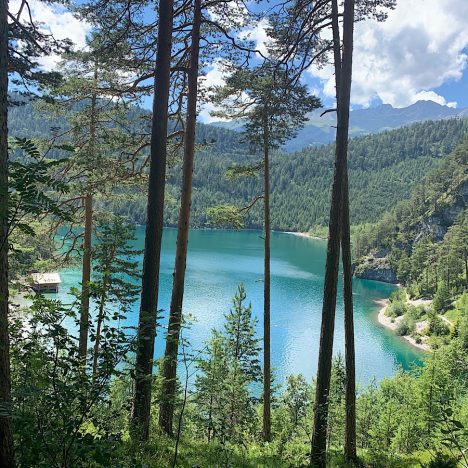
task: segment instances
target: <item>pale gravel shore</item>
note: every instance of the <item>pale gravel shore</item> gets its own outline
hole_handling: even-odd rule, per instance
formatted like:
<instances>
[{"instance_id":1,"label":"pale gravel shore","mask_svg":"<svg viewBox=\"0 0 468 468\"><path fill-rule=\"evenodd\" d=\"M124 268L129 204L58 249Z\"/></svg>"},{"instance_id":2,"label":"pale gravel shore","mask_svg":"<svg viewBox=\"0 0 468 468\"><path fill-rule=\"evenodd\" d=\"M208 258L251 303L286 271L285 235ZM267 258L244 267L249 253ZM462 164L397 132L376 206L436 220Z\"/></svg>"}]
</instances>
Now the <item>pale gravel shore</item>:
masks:
<instances>
[{"instance_id":1,"label":"pale gravel shore","mask_svg":"<svg viewBox=\"0 0 468 468\"><path fill-rule=\"evenodd\" d=\"M302 237L317 240L326 240L326 239L321 237L315 236L310 235L308 232L300 232L284 231L285 234L288 234L293 235L298 237Z\"/></svg>"},{"instance_id":2,"label":"pale gravel shore","mask_svg":"<svg viewBox=\"0 0 468 468\"><path fill-rule=\"evenodd\" d=\"M377 317L378 322L383 326L393 331L395 331L398 325L399 321L401 321L403 317L398 317L392 321L392 318L388 317L385 312L389 304L390 303L388 299L375 300L375 303L381 306L379 311ZM412 345L417 348L427 352L431 350L430 346L425 342L417 343L413 337L409 336L403 336L403 338Z\"/></svg>"}]
</instances>

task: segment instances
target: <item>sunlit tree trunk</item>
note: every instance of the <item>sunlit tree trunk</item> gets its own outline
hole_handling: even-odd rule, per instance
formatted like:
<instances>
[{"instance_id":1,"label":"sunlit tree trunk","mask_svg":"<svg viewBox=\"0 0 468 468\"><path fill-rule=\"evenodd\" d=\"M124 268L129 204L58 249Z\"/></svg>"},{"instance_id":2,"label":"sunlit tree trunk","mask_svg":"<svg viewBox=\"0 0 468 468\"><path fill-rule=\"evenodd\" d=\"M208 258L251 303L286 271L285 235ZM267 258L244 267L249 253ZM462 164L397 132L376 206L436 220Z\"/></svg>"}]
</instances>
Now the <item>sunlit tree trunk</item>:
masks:
<instances>
[{"instance_id":1,"label":"sunlit tree trunk","mask_svg":"<svg viewBox=\"0 0 468 468\"><path fill-rule=\"evenodd\" d=\"M7 468L14 467L14 455L11 422L10 366L9 353L8 308L8 183L8 146L7 142L8 134L7 122L8 114L8 24L8 0L0 0L0 466Z\"/></svg>"},{"instance_id":2,"label":"sunlit tree trunk","mask_svg":"<svg viewBox=\"0 0 468 468\"><path fill-rule=\"evenodd\" d=\"M317 378L313 433L311 448L311 465L321 467L326 467L326 452L328 409L328 400L331 375L337 287L341 232L344 176L346 172L346 160L348 141L350 92L351 88L352 54L352 44L354 20L354 0L345 0L344 5L343 48L339 93L335 162L330 215L324 290L323 306Z\"/></svg>"},{"instance_id":3,"label":"sunlit tree trunk","mask_svg":"<svg viewBox=\"0 0 468 468\"><path fill-rule=\"evenodd\" d=\"M342 213L341 238L343 277L344 317L345 341L345 355L346 377L345 385L346 403L345 432L345 455L348 460L356 460L356 415L355 362L354 327L352 287L352 266L350 232L349 205L349 195L347 161L347 147L346 154L342 155L344 162L342 197ZM341 44L339 27L338 6L337 0L332 0L332 14L333 42L335 71L337 114L340 110L339 88L340 88L342 60L341 55Z\"/></svg>"},{"instance_id":4,"label":"sunlit tree trunk","mask_svg":"<svg viewBox=\"0 0 468 468\"><path fill-rule=\"evenodd\" d=\"M192 185L196 132L197 103L200 31L201 21L201 0L194 0L194 15L191 36L190 63L188 74L188 86L187 113L184 143L184 155L181 194L181 203L179 213L177 241L172 293L170 308L170 313L163 368L163 380L162 401L160 407L159 424L162 430L168 434L173 434L174 397L176 392L178 348L181 327L186 265L192 195Z\"/></svg>"},{"instance_id":5,"label":"sunlit tree trunk","mask_svg":"<svg viewBox=\"0 0 468 468\"><path fill-rule=\"evenodd\" d=\"M263 383L263 437L265 441L271 441L271 373L270 350L270 252L270 233L271 229L270 222L270 197L269 164L269 144L268 110L266 107L265 112L263 134L264 146L263 144L264 156L264 335L263 344L264 348Z\"/></svg>"},{"instance_id":6,"label":"sunlit tree trunk","mask_svg":"<svg viewBox=\"0 0 468 468\"><path fill-rule=\"evenodd\" d=\"M82 291L81 296L80 319L79 342L79 351L80 357L85 363L87 355L88 336L89 324L89 310L90 294L89 287L91 279L91 254L92 232L93 204L93 197L92 193L87 193L84 199L85 213L83 249L82 270Z\"/></svg>"},{"instance_id":7,"label":"sunlit tree trunk","mask_svg":"<svg viewBox=\"0 0 468 468\"><path fill-rule=\"evenodd\" d=\"M143 266L141 299L137 337L136 361L135 366L135 384L132 414L132 434L135 440L148 440L149 433L154 345L156 333L157 310L162 234L163 230L164 198L166 171L167 148L168 104L170 81L173 17L173 0L161 0L159 4L159 24L155 70L155 80L151 136L147 215Z\"/></svg>"},{"instance_id":8,"label":"sunlit tree trunk","mask_svg":"<svg viewBox=\"0 0 468 468\"><path fill-rule=\"evenodd\" d=\"M91 260L92 238L93 208L93 195L91 186L88 182L88 189L84 199L85 216L84 225L83 257L82 262L82 286L80 311L79 348L79 355L83 362L86 363L87 354L89 323L89 313L90 291L91 272L92 258ZM97 94L96 96L97 78L97 64L95 64L94 75L94 88L92 92L91 104L89 155L91 162L95 161L96 141L96 122L97 118L96 114Z\"/></svg>"}]
</instances>

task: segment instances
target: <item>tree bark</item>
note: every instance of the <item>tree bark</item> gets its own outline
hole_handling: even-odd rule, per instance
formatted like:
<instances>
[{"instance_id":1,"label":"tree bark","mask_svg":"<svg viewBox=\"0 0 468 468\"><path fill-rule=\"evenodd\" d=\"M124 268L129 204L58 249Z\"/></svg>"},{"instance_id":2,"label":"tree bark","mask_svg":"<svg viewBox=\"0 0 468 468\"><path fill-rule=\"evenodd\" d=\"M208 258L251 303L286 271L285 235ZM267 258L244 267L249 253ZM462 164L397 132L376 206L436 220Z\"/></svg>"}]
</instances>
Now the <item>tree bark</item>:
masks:
<instances>
[{"instance_id":1,"label":"tree bark","mask_svg":"<svg viewBox=\"0 0 468 468\"><path fill-rule=\"evenodd\" d=\"M80 316L79 341L79 355L84 365L86 365L89 325L89 311L91 270L92 266L91 261L92 237L93 207L93 196L91 186L88 181L87 192L85 198L85 211L84 234L83 250L82 271L82 286ZM93 85L94 87L91 99L90 132L90 138L89 151L92 164L95 160L96 142L96 109L97 97L96 93L97 81L97 62L94 69L94 78Z\"/></svg>"},{"instance_id":2,"label":"tree bark","mask_svg":"<svg viewBox=\"0 0 468 468\"><path fill-rule=\"evenodd\" d=\"M198 90L199 51L201 16L201 0L194 0L194 14L191 35L190 65L188 73L188 88L187 113L184 143L184 154L183 169L177 240L170 313L163 366L163 380L162 401L160 407L159 424L161 429L169 435L173 434L174 401L176 392L178 349L181 325L184 290L190 219L190 214L192 199L192 184L195 146Z\"/></svg>"},{"instance_id":3,"label":"tree bark","mask_svg":"<svg viewBox=\"0 0 468 468\"><path fill-rule=\"evenodd\" d=\"M344 161L342 200L342 214L341 237L343 276L344 318L345 340L345 360L346 372L345 393L346 405L345 428L345 457L351 461L356 460L356 422L355 363L354 328L352 285L352 267L350 233L349 206L349 195L347 161L347 147L346 152L342 157ZM337 114L340 112L341 104L339 97L339 91L341 79L342 62L341 53L341 44L339 27L338 6L337 0L332 0L332 19L336 90Z\"/></svg>"},{"instance_id":4,"label":"tree bark","mask_svg":"<svg viewBox=\"0 0 468 468\"><path fill-rule=\"evenodd\" d=\"M157 47L151 140L146 233L143 266L141 299L137 337L136 361L135 366L135 386L132 413L132 435L135 440L148 440L149 433L154 345L156 333L157 310L161 248L163 225L165 180L166 175L168 103L170 80L173 19L173 0L161 0L159 4L159 25Z\"/></svg>"},{"instance_id":5,"label":"tree bark","mask_svg":"<svg viewBox=\"0 0 468 468\"><path fill-rule=\"evenodd\" d=\"M271 440L271 373L270 350L270 282L270 201L269 172L269 132L267 110L265 110L265 119L263 132L264 144L264 340L263 391L263 439L267 442Z\"/></svg>"},{"instance_id":6,"label":"tree bark","mask_svg":"<svg viewBox=\"0 0 468 468\"><path fill-rule=\"evenodd\" d=\"M7 0L0 0L0 466L7 468L13 467L15 463L11 422L11 389L9 352L8 307L9 292L8 287L8 153L8 129L7 125L8 113L8 6Z\"/></svg>"},{"instance_id":7,"label":"tree bark","mask_svg":"<svg viewBox=\"0 0 468 468\"><path fill-rule=\"evenodd\" d=\"M90 192L85 195L85 212L84 235L83 249L82 272L82 288L81 299L80 318L79 341L79 355L84 364L86 363L88 341L89 319L89 287L91 279L91 254L92 232L93 204L93 196Z\"/></svg>"},{"instance_id":8,"label":"tree bark","mask_svg":"<svg viewBox=\"0 0 468 468\"><path fill-rule=\"evenodd\" d=\"M337 129L334 173L330 214L329 228L322 314L322 319L318 365L313 433L311 448L311 465L321 467L326 467L326 451L328 411L328 401L331 373L338 275L342 216L344 174L346 173L346 159L348 140L352 60L352 39L354 19L354 0L345 0L344 9L343 54L339 91L339 109L337 121Z\"/></svg>"},{"instance_id":9,"label":"tree bark","mask_svg":"<svg viewBox=\"0 0 468 468\"><path fill-rule=\"evenodd\" d=\"M350 461L356 460L356 393L355 370L354 318L353 309L352 284L352 266L350 236L348 184L347 170L345 170L343 183L342 230L341 236L342 240L343 287L344 303L345 354L346 378L346 407L345 430L345 457Z\"/></svg>"}]
</instances>

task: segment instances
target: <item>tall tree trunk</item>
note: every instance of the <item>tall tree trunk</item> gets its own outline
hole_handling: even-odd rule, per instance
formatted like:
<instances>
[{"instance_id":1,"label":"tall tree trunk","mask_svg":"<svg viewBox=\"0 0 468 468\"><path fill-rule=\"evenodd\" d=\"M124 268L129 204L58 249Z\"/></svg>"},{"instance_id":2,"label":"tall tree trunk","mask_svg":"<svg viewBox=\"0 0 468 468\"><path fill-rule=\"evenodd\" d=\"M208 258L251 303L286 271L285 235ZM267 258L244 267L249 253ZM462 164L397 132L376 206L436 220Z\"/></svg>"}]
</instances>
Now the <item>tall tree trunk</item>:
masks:
<instances>
[{"instance_id":1,"label":"tall tree trunk","mask_svg":"<svg viewBox=\"0 0 468 468\"><path fill-rule=\"evenodd\" d=\"M7 122L8 114L8 15L8 0L0 0L0 466L7 468L14 467L14 454L11 421L10 367L9 354L8 305L9 296L8 285L8 146L7 142L8 134Z\"/></svg>"},{"instance_id":2,"label":"tall tree trunk","mask_svg":"<svg viewBox=\"0 0 468 468\"><path fill-rule=\"evenodd\" d=\"M348 183L347 171L346 168L343 183L342 228L342 253L343 275L344 315L345 343L346 388L346 407L345 430L345 456L348 460L352 461L356 459L356 393L355 370L354 316L353 311L352 282L352 271L351 256L350 233L349 210Z\"/></svg>"},{"instance_id":3,"label":"tall tree trunk","mask_svg":"<svg viewBox=\"0 0 468 468\"><path fill-rule=\"evenodd\" d=\"M190 65L188 72L188 88L187 111L184 145L183 173L181 191L181 201L179 215L177 240L170 313L163 366L163 380L162 401L160 407L159 424L161 429L172 436L173 430L174 401L176 392L178 347L181 327L184 290L190 219L190 214L192 198L192 184L194 160L196 129L199 57L200 28L201 24L201 0L194 0L194 14L191 35Z\"/></svg>"},{"instance_id":4,"label":"tall tree trunk","mask_svg":"<svg viewBox=\"0 0 468 468\"><path fill-rule=\"evenodd\" d=\"M149 435L154 344L156 333L157 310L161 247L163 227L165 181L166 173L167 146L168 104L170 80L173 16L173 0L161 0L159 4L159 24L155 70L155 80L151 138L147 217L143 266L141 299L137 337L136 361L135 366L135 386L132 413L132 435L137 440L147 440Z\"/></svg>"},{"instance_id":5,"label":"tall tree trunk","mask_svg":"<svg viewBox=\"0 0 468 468\"><path fill-rule=\"evenodd\" d=\"M80 314L79 343L79 354L82 361L86 364L88 340L89 320L90 283L91 279L91 254L92 232L93 204L93 197L92 193L88 192L85 197L85 212L84 235L83 248L82 271L82 288Z\"/></svg>"},{"instance_id":6,"label":"tall tree trunk","mask_svg":"<svg viewBox=\"0 0 468 468\"><path fill-rule=\"evenodd\" d=\"M342 214L341 237L343 277L344 317L345 339L345 355L346 377L345 385L346 403L345 430L345 457L351 461L356 459L356 420L355 359L354 330L352 287L352 267L350 233L349 206L349 195L347 161L347 147L346 153L341 156L344 160L342 199ZM340 111L341 103L339 97L339 91L341 79L342 62L341 53L341 44L339 27L338 6L337 0L332 0L332 22L336 90L337 116Z\"/></svg>"},{"instance_id":7,"label":"tall tree trunk","mask_svg":"<svg viewBox=\"0 0 468 468\"><path fill-rule=\"evenodd\" d=\"M93 206L93 196L90 184L88 182L87 192L85 198L85 211L84 234L83 250L82 269L82 286L80 310L79 349L79 355L84 364L86 364L88 340L89 322L90 283L91 279L91 260L92 238ZM94 163L96 146L96 109L97 97L96 93L97 81L97 62L94 69L93 93L91 99L90 132L89 157Z\"/></svg>"},{"instance_id":8,"label":"tall tree trunk","mask_svg":"<svg viewBox=\"0 0 468 468\"><path fill-rule=\"evenodd\" d=\"M271 441L271 374L270 351L270 229L270 198L269 175L269 131L267 110L265 110L265 117L263 133L264 145L264 341L263 345L264 349L263 382L263 435L264 441Z\"/></svg>"},{"instance_id":9,"label":"tall tree trunk","mask_svg":"<svg viewBox=\"0 0 468 468\"><path fill-rule=\"evenodd\" d=\"M330 215L326 265L319 355L313 432L311 448L311 465L321 467L326 467L326 444L328 412L328 401L331 373L336 302L342 216L343 188L344 175L346 171L346 159L348 140L350 92L351 87L352 51L352 40L354 20L354 0L344 0L343 54L339 91L339 109L337 121L337 130L334 174Z\"/></svg>"}]
</instances>

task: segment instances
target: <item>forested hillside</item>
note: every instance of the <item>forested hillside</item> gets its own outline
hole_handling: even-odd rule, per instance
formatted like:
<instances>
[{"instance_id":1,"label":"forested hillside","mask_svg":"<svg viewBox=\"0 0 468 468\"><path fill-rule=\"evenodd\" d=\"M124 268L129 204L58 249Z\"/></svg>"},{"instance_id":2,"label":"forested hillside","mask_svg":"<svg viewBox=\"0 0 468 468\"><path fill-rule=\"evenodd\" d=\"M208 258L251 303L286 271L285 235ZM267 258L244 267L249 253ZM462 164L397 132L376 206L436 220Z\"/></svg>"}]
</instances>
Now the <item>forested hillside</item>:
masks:
<instances>
[{"instance_id":1,"label":"forested hillside","mask_svg":"<svg viewBox=\"0 0 468 468\"><path fill-rule=\"evenodd\" d=\"M450 153L468 135L468 119L449 119L414 124L407 127L352 139L349 147L350 209L352 224L374 223L397 202L407 198L413 187L434 165L437 161ZM324 145L290 154L278 152L272 156L271 172L272 228L276 230L307 231L317 226L327 225L334 152L334 145ZM260 158L250 152L240 133L212 125L197 124L197 140L200 146L195 162L191 224L195 227L203 227L211 225L206 210L217 205L230 205L242 207L261 193L261 180L257 177L229 180L224 175L230 167L257 162ZM10 134L17 136L32 136L39 138L49 134L51 127L63 126L62 122L44 119L36 112L31 104L12 108ZM145 224L146 202L144 193L136 192L122 202L119 197L102 202L104 207L110 208L140 224ZM180 178L180 167L177 161L169 172L167 188L168 199L165 218L166 225L177 225ZM261 228L263 220L260 209L252 209L246 218L245 226L249 228ZM146 113L142 112L140 125L146 125Z\"/></svg>"},{"instance_id":2,"label":"forested hillside","mask_svg":"<svg viewBox=\"0 0 468 468\"><path fill-rule=\"evenodd\" d=\"M402 282L413 288L415 295L423 295L431 297L442 286L453 295L464 289L468 276L468 225L466 215L468 200L468 143L465 142L424 177L422 181L415 187L409 200L401 201L375 225L356 236L355 243L357 258L361 257L357 269L357 275L370 277L382 275L380 279Z\"/></svg>"},{"instance_id":3,"label":"forested hillside","mask_svg":"<svg viewBox=\"0 0 468 468\"><path fill-rule=\"evenodd\" d=\"M468 134L468 120L452 119L447 121L426 122L395 130L353 139L350 143L350 159L349 163L351 220L353 224L371 223L379 220L381 216L399 201L408 197L413 186L442 158L451 152ZM307 231L314 227L326 225L328 220L330 188L333 166L333 144L291 154L277 153L272 156L271 171L272 228L276 230ZM210 226L207 210L216 205L234 205L241 208L261 192L261 180L255 177L233 180L229 180L224 176L227 169L235 165L257 162L258 158L248 153L247 149L226 153L218 152L216 144L211 151L199 151L195 161L192 215L192 227ZM168 182L168 204L165 217L167 225L176 225L180 178L177 166L170 171ZM135 196L133 200L126 199L120 206L117 201L115 210L144 225L146 204L143 197ZM252 209L246 218L245 227L258 228L262 226L261 210ZM227 136L232 136L230 132L223 130Z\"/></svg>"},{"instance_id":4,"label":"forested hillside","mask_svg":"<svg viewBox=\"0 0 468 468\"><path fill-rule=\"evenodd\" d=\"M408 197L412 188L439 159L449 154L468 132L468 120L452 120L422 123L400 129L353 139L350 143L350 154L349 163L351 220L353 224L375 222L398 201ZM272 228L279 230L306 231L317 225L326 225L329 212L329 201L333 164L333 144L301 151L292 155L276 154L272 157L271 178ZM215 157L207 153L198 153L196 161L194 179L193 225L202 226L207 224L206 208L218 204L229 204L243 206L261 192L260 181L256 179L225 180L224 174L227 168L241 162L238 155L220 155ZM260 227L262 223L260 211L252 211L246 219L246 227ZM170 192L173 197L177 196L178 179L174 174L170 179ZM167 210L167 224L174 224L177 213ZM246 160L256 161L255 157L243 156L242 163Z\"/></svg>"}]
</instances>

